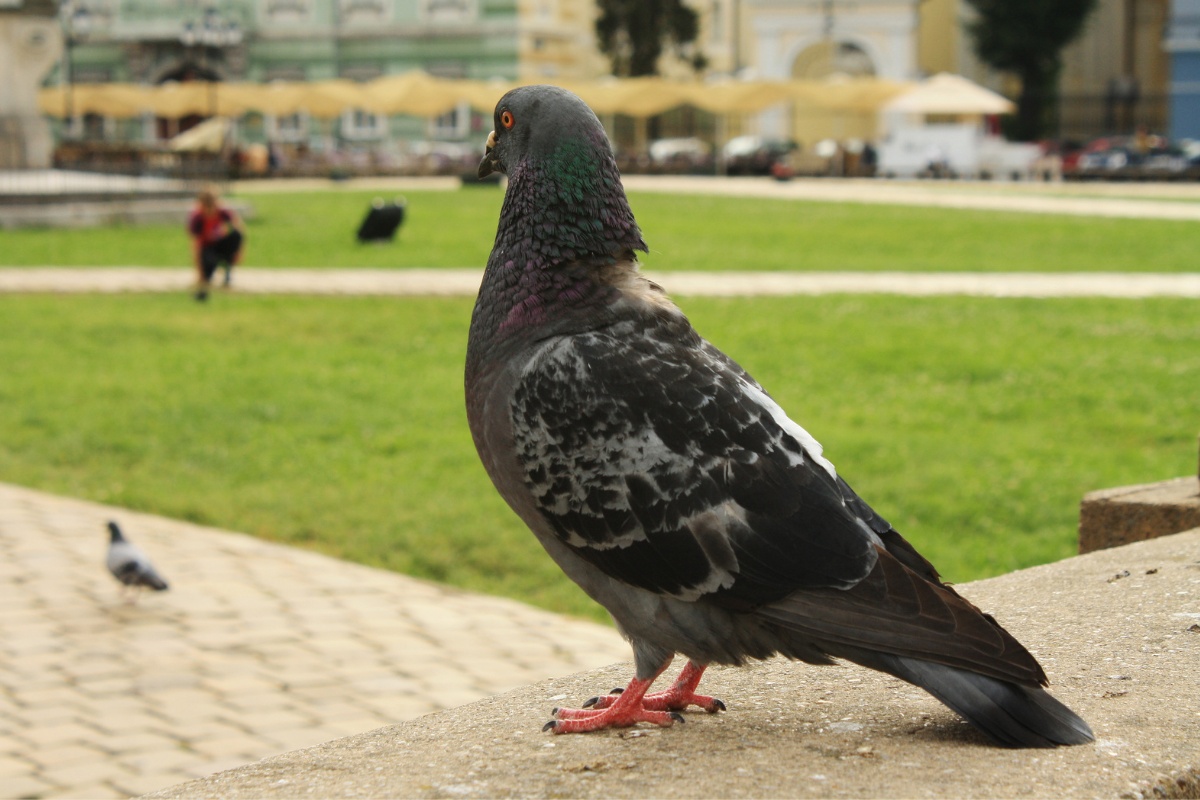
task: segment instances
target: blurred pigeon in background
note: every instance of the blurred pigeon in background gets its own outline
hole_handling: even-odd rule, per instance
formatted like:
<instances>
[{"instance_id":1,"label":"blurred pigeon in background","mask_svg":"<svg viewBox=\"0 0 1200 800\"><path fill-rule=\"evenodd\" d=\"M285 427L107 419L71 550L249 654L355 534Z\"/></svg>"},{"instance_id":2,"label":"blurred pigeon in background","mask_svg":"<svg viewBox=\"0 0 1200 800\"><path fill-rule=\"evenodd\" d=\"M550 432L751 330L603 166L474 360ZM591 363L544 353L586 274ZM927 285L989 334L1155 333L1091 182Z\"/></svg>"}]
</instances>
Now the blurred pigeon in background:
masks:
<instances>
[{"instance_id":1,"label":"blurred pigeon in background","mask_svg":"<svg viewBox=\"0 0 1200 800\"><path fill-rule=\"evenodd\" d=\"M528 85L505 94L497 106L479 177L501 170L509 177L496 237L473 313L464 377L468 420L481 460L497 489L567 575L609 611L633 648L636 674L622 693L593 698L583 709L556 709L547 729L563 733L651 723L668 727L691 705L716 714L725 704L695 691L708 663L738 665L777 654L821 665L848 660L919 685L1003 746L1048 747L1089 742L1094 736L1086 723L1042 688L1048 680L1037 660L997 622L941 581L935 568L849 487L812 437L739 365L700 336L663 291L641 274L635 251L647 249L625 195L610 144L597 117L577 96L556 87ZM647 693L678 652L690 659L674 684L662 692Z\"/></svg>"},{"instance_id":2,"label":"blurred pigeon in background","mask_svg":"<svg viewBox=\"0 0 1200 800\"><path fill-rule=\"evenodd\" d=\"M107 569L124 585L122 591L132 590L135 601L141 588L146 587L156 591L168 590L168 584L161 578L148 558L141 550L126 540L116 521L109 521L107 525L110 535L110 542L106 560Z\"/></svg>"}]
</instances>

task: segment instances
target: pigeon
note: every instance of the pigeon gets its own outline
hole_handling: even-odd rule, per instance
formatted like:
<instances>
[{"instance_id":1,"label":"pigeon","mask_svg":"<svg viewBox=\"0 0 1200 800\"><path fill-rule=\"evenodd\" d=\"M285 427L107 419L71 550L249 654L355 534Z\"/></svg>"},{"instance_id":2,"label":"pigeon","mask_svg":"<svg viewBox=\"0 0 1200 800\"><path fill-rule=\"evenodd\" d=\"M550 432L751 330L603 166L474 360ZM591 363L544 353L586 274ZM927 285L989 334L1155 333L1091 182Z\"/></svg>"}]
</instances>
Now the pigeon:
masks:
<instances>
[{"instance_id":1,"label":"pigeon","mask_svg":"<svg viewBox=\"0 0 1200 800\"><path fill-rule=\"evenodd\" d=\"M114 577L123 584L122 591L133 589L135 600L141 588L147 587L155 591L163 591L169 589L168 585L159 575L147 556L138 548L126 540L116 521L109 521L107 525L110 535L110 542L106 560L107 567Z\"/></svg>"},{"instance_id":2,"label":"pigeon","mask_svg":"<svg viewBox=\"0 0 1200 800\"><path fill-rule=\"evenodd\" d=\"M722 700L696 692L708 664L737 665L778 655L819 665L848 661L898 677L927 691L1003 747L1047 747L1082 744L1095 738L1087 723L1043 689L1049 682L1037 660L997 622L941 580L935 567L849 487L813 436L793 420L746 370L698 334L661 287L642 275L636 253L648 250L623 190L608 138L592 109L569 91L550 86L524 86L506 93L497 104L478 176L504 172L508 181L494 242L471 318L465 367L465 395L470 432L484 467L498 491L563 571L610 614L633 649L635 675L624 689L593 698L577 709L556 708L545 728L558 734L628 727L643 722L669 727L691 706L713 714L726 709ZM676 681L663 691L648 691L679 653L688 659Z\"/></svg>"}]
</instances>

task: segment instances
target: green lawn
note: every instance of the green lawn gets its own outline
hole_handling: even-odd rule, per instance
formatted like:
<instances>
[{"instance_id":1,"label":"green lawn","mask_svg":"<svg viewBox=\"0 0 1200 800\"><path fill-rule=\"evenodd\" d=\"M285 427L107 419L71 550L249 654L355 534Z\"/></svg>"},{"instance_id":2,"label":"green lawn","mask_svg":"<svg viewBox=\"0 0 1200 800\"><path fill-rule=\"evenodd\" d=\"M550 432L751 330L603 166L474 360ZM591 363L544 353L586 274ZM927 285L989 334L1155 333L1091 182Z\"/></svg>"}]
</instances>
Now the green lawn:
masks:
<instances>
[{"instance_id":1,"label":"green lawn","mask_svg":"<svg viewBox=\"0 0 1200 800\"><path fill-rule=\"evenodd\" d=\"M0 480L235 529L431 579L600 618L598 610L562 576L490 487L473 451L463 412L461 373L471 299L320 298L223 295L203 306L182 295L0 296ZM1191 300L1014 300L837 296L759 299L683 299L699 330L744 363L823 444L842 474L955 582L1064 557L1073 551L1079 498L1091 489L1193 474L1200 421L1200 316Z\"/></svg>"},{"instance_id":2,"label":"green lawn","mask_svg":"<svg viewBox=\"0 0 1200 800\"><path fill-rule=\"evenodd\" d=\"M652 252L643 259L649 268L662 270L865 270L1073 272L1077 271L1194 272L1200 243L1200 226L1188 221L1133 220L923 208L640 193L630 199ZM358 246L353 235L373 197L389 195L374 191L339 191L255 194L244 197L258 212L248 224L247 267L478 267L487 262L502 196L496 188L475 188L458 191L406 191L409 213L396 244ZM17 230L4 232L0 266L188 266L190 256L181 221L179 225L74 230Z\"/></svg>"}]
</instances>

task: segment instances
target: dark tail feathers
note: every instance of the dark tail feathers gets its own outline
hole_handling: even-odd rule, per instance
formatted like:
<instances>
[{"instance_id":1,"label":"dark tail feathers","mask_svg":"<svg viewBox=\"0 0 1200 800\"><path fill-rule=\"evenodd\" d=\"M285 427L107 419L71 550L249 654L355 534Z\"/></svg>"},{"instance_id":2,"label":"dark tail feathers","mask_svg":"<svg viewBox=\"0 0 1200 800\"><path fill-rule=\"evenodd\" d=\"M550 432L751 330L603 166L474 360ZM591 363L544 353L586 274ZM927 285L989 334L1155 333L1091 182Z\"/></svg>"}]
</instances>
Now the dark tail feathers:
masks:
<instances>
[{"instance_id":1,"label":"dark tail feathers","mask_svg":"<svg viewBox=\"0 0 1200 800\"><path fill-rule=\"evenodd\" d=\"M1001 745L1014 748L1047 747L1083 744L1094 740L1094 734L1086 722L1040 687L1031 687L1003 681L961 669L905 657L877 654L878 662L873 665L924 689Z\"/></svg>"},{"instance_id":2,"label":"dark tail feathers","mask_svg":"<svg viewBox=\"0 0 1200 800\"><path fill-rule=\"evenodd\" d=\"M151 568L148 572L144 572L141 576L139 583L156 591L163 591L168 590L169 586L165 580L164 580Z\"/></svg>"}]
</instances>

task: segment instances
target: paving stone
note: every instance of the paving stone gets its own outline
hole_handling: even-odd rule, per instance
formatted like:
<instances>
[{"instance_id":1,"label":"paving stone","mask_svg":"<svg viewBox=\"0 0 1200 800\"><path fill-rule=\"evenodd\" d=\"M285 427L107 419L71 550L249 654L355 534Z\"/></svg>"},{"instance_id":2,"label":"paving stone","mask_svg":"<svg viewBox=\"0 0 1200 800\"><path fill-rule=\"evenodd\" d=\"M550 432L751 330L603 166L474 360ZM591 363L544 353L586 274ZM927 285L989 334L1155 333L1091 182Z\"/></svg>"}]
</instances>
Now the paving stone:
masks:
<instances>
[{"instance_id":1,"label":"paving stone","mask_svg":"<svg viewBox=\"0 0 1200 800\"><path fill-rule=\"evenodd\" d=\"M119 761L136 774L175 772L190 774L189 770L199 763L209 761L207 757L197 752L175 745L165 749L128 754L120 757Z\"/></svg>"},{"instance_id":2,"label":"paving stone","mask_svg":"<svg viewBox=\"0 0 1200 800\"><path fill-rule=\"evenodd\" d=\"M107 800L111 798L125 798L130 796L119 789L105 783L94 783L87 785L72 785L71 787L49 792L39 796L38 800L55 800L60 798L64 800Z\"/></svg>"},{"instance_id":3,"label":"paving stone","mask_svg":"<svg viewBox=\"0 0 1200 800\"><path fill-rule=\"evenodd\" d=\"M290 706L292 702L291 693L280 691L274 692L260 692L222 695L220 706L226 711L214 711L221 716L226 716L231 712L235 713L241 718L248 718L255 714L269 712Z\"/></svg>"},{"instance_id":4,"label":"paving stone","mask_svg":"<svg viewBox=\"0 0 1200 800\"><path fill-rule=\"evenodd\" d=\"M54 784L66 787L86 786L116 780L129 775L128 770L116 762L109 760L87 760L45 767L40 774L42 778Z\"/></svg>"},{"instance_id":5,"label":"paving stone","mask_svg":"<svg viewBox=\"0 0 1200 800\"><path fill-rule=\"evenodd\" d=\"M54 748L62 745L79 744L94 741L98 738L99 733L94 727L73 722L31 727L23 733L22 737L36 745L39 749Z\"/></svg>"},{"instance_id":6,"label":"paving stone","mask_svg":"<svg viewBox=\"0 0 1200 800\"><path fill-rule=\"evenodd\" d=\"M261 757L265 750L273 750L273 744L264 744L264 738L247 732L233 735L214 738L193 740L188 743L191 750L213 759L226 758L234 758L246 761Z\"/></svg>"},{"instance_id":7,"label":"paving stone","mask_svg":"<svg viewBox=\"0 0 1200 800\"><path fill-rule=\"evenodd\" d=\"M124 756L135 753L142 753L174 750L179 748L181 740L176 737L145 728L134 729L129 732L104 736L100 741L100 747L108 753Z\"/></svg>"},{"instance_id":8,"label":"paving stone","mask_svg":"<svg viewBox=\"0 0 1200 800\"><path fill-rule=\"evenodd\" d=\"M207 692L220 695L237 695L264 692L276 692L282 689L284 682L283 676L277 679L273 679L251 674L239 674L226 677L210 677L205 679L202 685ZM288 682L292 681L289 675Z\"/></svg>"},{"instance_id":9,"label":"paving stone","mask_svg":"<svg viewBox=\"0 0 1200 800\"><path fill-rule=\"evenodd\" d=\"M33 774L37 767L34 763L25 758L20 758L9 755L0 754L0 785L7 778L22 775L29 775ZM4 752L0 749L0 753Z\"/></svg>"},{"instance_id":10,"label":"paving stone","mask_svg":"<svg viewBox=\"0 0 1200 800\"><path fill-rule=\"evenodd\" d=\"M6 797L19 798L36 798L48 793L63 788L42 779L31 776L16 775L10 778L5 778L3 785L3 792Z\"/></svg>"},{"instance_id":11,"label":"paving stone","mask_svg":"<svg viewBox=\"0 0 1200 800\"><path fill-rule=\"evenodd\" d=\"M79 719L82 705L71 702L57 702L50 704L30 703L9 710L9 721L19 723L20 727L9 732L11 736L25 737L26 733L34 728L42 726L53 726L73 723Z\"/></svg>"},{"instance_id":12,"label":"paving stone","mask_svg":"<svg viewBox=\"0 0 1200 800\"><path fill-rule=\"evenodd\" d=\"M178 739L184 746L190 747L195 741L228 738L236 738L244 736L251 730L244 719L240 719L236 722L225 719L214 719L188 724L182 732Z\"/></svg>"}]
</instances>

